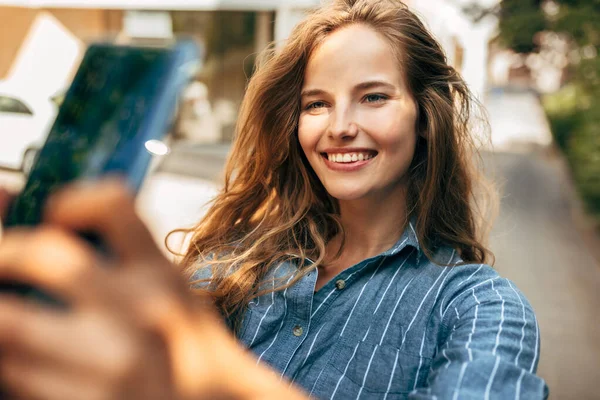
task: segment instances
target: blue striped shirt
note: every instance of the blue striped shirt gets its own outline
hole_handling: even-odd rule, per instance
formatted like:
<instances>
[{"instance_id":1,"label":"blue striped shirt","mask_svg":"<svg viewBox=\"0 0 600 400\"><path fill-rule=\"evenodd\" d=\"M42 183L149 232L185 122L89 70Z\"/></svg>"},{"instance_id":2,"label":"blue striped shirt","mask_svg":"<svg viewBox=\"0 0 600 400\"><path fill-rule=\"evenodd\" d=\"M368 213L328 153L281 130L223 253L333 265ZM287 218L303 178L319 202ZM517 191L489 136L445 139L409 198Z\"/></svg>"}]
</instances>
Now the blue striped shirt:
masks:
<instances>
[{"instance_id":1,"label":"blue striped shirt","mask_svg":"<svg viewBox=\"0 0 600 400\"><path fill-rule=\"evenodd\" d=\"M544 381L535 375L540 353L540 333L534 312L525 297L509 280L502 278L488 265L462 265L454 267L443 267L433 263L423 256L411 224L395 246L389 250L344 270L315 293L315 287L318 271L314 270L288 289L264 295L250 302L238 335L239 340L256 355L258 362L266 363L317 399L541 399L547 397L547 388ZM291 261L272 268L265 283L270 284L297 271L298 267ZM447 248L438 250L434 258L446 264L462 262L455 252ZM205 272L200 270L197 279Z\"/></svg>"}]
</instances>

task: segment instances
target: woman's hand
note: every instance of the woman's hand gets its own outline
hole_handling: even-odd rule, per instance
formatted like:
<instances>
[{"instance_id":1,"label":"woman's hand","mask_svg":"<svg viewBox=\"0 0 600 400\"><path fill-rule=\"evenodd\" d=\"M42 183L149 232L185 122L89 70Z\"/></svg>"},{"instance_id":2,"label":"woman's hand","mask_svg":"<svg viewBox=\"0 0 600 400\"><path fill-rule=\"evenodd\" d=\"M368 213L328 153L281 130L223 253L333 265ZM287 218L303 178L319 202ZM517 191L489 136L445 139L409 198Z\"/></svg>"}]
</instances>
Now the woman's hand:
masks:
<instances>
[{"instance_id":1,"label":"woman's hand","mask_svg":"<svg viewBox=\"0 0 600 400\"><path fill-rule=\"evenodd\" d=\"M0 246L0 281L19 281L40 288L68 304L67 311L0 292L0 388L18 399L121 399L276 398L283 395L292 399L300 394L283 383L271 371L259 366L233 339L207 301L191 295L186 282L156 246L150 234L135 213L132 196L117 181L108 181L98 184L72 186L52 198L47 207L44 224L36 229L14 229L6 231ZM90 245L79 237L75 232L94 232L99 234L111 250L111 258L101 257Z\"/></svg>"}]
</instances>

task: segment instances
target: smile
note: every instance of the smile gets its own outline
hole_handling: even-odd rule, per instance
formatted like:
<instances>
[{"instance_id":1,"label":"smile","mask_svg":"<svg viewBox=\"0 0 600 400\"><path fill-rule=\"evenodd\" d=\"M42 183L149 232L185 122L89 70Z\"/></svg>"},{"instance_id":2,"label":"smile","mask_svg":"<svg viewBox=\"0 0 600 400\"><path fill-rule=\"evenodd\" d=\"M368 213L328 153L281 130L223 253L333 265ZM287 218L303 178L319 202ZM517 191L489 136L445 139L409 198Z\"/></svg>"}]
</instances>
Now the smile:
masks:
<instances>
[{"instance_id":1,"label":"smile","mask_svg":"<svg viewBox=\"0 0 600 400\"><path fill-rule=\"evenodd\" d=\"M335 153L321 153L321 155L329 161L333 163L352 163L361 161L365 161L371 159L377 155L377 152L366 151L361 152L357 152Z\"/></svg>"},{"instance_id":2,"label":"smile","mask_svg":"<svg viewBox=\"0 0 600 400\"><path fill-rule=\"evenodd\" d=\"M333 171L340 172L353 172L361 170L373 161L373 159L379 154L375 151L367 150L360 150L362 151L338 153L336 152L326 153L328 152L321 153L321 155L327 168Z\"/></svg>"}]
</instances>

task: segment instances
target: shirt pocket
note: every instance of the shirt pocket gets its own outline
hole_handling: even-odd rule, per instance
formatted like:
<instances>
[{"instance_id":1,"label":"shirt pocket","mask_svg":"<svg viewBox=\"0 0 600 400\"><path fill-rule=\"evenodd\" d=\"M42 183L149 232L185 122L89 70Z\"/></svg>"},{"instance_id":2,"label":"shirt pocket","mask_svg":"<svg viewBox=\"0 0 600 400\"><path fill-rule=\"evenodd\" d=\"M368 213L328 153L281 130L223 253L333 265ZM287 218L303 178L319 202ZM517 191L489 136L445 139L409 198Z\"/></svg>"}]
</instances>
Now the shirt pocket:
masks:
<instances>
[{"instance_id":1,"label":"shirt pocket","mask_svg":"<svg viewBox=\"0 0 600 400\"><path fill-rule=\"evenodd\" d=\"M414 389L416 379L420 384L424 383L428 374L432 359L428 357L410 354L388 345L381 345L362 341L356 342L342 340L337 351L330 360L329 364L335 381L334 385L338 385L338 390L343 387L342 391L348 395L356 396L360 393L363 398L380 398L387 394L388 398L402 398ZM336 398L342 398L347 396L339 397L336 393Z\"/></svg>"}]
</instances>

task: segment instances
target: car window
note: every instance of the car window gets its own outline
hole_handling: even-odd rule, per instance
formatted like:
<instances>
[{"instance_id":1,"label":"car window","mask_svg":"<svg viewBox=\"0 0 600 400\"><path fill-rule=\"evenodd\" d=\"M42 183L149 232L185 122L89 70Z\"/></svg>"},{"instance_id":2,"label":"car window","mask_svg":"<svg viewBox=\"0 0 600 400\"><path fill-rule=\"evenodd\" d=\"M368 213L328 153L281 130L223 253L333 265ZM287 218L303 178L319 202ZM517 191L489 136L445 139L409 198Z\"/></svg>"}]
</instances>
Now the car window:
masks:
<instances>
[{"instance_id":1,"label":"car window","mask_svg":"<svg viewBox=\"0 0 600 400\"><path fill-rule=\"evenodd\" d=\"M23 103L17 99L9 96L0 95L0 113L13 113L31 115L33 114L31 110Z\"/></svg>"}]
</instances>

